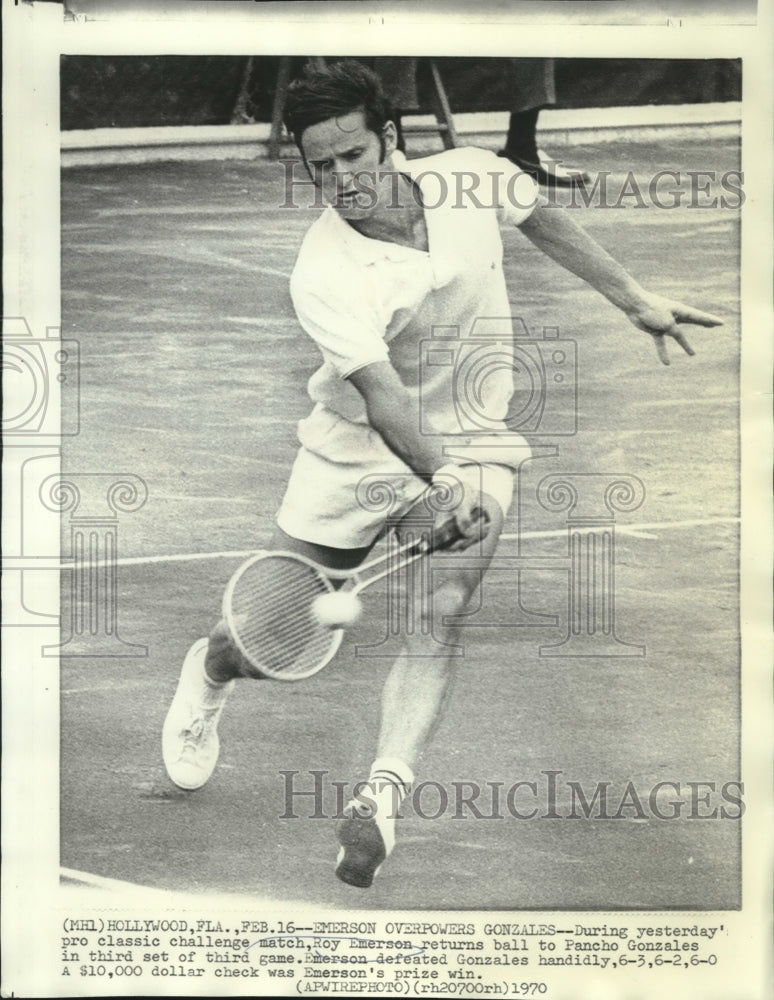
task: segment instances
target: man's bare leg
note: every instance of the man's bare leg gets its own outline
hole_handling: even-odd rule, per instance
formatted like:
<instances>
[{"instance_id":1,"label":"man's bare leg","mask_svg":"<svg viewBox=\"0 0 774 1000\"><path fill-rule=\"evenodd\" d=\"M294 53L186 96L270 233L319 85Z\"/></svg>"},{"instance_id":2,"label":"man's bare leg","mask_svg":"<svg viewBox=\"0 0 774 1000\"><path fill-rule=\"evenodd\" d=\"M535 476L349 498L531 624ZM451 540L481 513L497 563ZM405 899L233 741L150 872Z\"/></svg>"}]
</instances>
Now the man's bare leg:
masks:
<instances>
[{"instance_id":1,"label":"man's bare leg","mask_svg":"<svg viewBox=\"0 0 774 1000\"><path fill-rule=\"evenodd\" d=\"M400 803L410 788L418 761L441 721L461 657L442 653L443 644L453 644L460 631L447 618L464 612L481 583L482 575L491 561L502 529L503 514L495 501L484 497L484 504L490 519L490 527L486 538L464 552L437 552L432 557L433 569L429 599L417 594L413 633L405 638L405 651L394 661L383 690L377 755L364 790L348 805L337 832L341 846L336 874L343 882L363 888L370 886L379 868L393 848L395 839L395 819ZM453 562L454 568L443 569L444 562Z\"/></svg>"},{"instance_id":2,"label":"man's bare leg","mask_svg":"<svg viewBox=\"0 0 774 1000\"><path fill-rule=\"evenodd\" d=\"M492 500L489 504L490 528L486 539L463 552L438 552L432 557L433 567L429 607L427 602L417 611L415 633L406 639L406 650L393 664L384 686L378 752L379 756L400 757L413 769L440 721L461 657L439 655L439 644L459 643L459 629L447 619L464 611L480 585L482 574L491 562L502 529L503 515ZM452 559L457 566L463 561L470 565L464 569L443 569L443 563Z\"/></svg>"}]
</instances>

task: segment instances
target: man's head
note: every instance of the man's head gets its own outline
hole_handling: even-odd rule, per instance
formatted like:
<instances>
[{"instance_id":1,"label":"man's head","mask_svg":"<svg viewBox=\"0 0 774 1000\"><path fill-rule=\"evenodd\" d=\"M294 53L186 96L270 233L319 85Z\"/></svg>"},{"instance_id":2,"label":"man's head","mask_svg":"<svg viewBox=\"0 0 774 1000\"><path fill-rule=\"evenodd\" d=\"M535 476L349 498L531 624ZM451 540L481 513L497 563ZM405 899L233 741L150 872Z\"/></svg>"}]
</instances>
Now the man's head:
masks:
<instances>
[{"instance_id":1,"label":"man's head","mask_svg":"<svg viewBox=\"0 0 774 1000\"><path fill-rule=\"evenodd\" d=\"M289 89L285 115L286 126L297 144L313 182L322 190L324 196L344 218L354 222L372 215L377 206L385 201L389 185L386 175L391 169L389 158L396 148L397 132L388 115L388 106L378 76L358 62L346 60L322 69L308 67L303 77L293 83Z\"/></svg>"},{"instance_id":2,"label":"man's head","mask_svg":"<svg viewBox=\"0 0 774 1000\"><path fill-rule=\"evenodd\" d=\"M302 138L307 128L327 120L341 117L357 110L363 110L366 128L380 137L389 118L388 103L377 75L359 62L352 60L344 60L321 68L308 64L302 77L294 81L289 87L285 109L285 126L303 154Z\"/></svg>"}]
</instances>

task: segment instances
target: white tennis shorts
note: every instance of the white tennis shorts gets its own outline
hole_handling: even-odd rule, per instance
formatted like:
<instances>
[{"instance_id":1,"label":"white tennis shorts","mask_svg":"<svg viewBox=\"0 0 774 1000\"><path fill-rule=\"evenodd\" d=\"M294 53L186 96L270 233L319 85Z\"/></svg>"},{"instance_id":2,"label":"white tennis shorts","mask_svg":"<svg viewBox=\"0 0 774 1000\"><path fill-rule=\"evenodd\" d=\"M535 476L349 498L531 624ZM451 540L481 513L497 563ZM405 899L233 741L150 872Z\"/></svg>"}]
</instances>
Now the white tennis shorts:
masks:
<instances>
[{"instance_id":1,"label":"white tennis shorts","mask_svg":"<svg viewBox=\"0 0 774 1000\"><path fill-rule=\"evenodd\" d=\"M277 525L290 536L303 540L342 549L362 548L371 545L389 521L394 523L407 513L428 490L428 484L419 477L388 448L379 434L367 425L354 423L318 404L312 415L299 423L298 434L301 443L277 517ZM450 462L459 463L458 476L466 488L478 490L492 497L506 515L512 501L515 469L530 457L530 448L525 439L503 428L503 435L445 437L445 450ZM429 510L438 510L437 499L428 499Z\"/></svg>"}]
</instances>

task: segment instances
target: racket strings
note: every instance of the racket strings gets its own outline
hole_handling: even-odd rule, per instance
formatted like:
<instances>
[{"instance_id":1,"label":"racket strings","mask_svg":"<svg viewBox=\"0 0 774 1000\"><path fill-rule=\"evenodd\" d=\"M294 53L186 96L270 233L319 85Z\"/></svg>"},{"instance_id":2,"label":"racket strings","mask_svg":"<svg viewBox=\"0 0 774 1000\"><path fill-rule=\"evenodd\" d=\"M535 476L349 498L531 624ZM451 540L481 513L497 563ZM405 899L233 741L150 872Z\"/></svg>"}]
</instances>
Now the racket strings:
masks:
<instances>
[{"instance_id":1,"label":"racket strings","mask_svg":"<svg viewBox=\"0 0 774 1000\"><path fill-rule=\"evenodd\" d=\"M316 673L331 659L341 640L341 630L322 624L313 612L315 598L333 590L331 583L314 565L290 554L270 553L256 557L241 568L229 584L224 600L224 614L237 646L246 659L265 676L277 679L298 680ZM430 547L427 538L422 535L389 548L385 554L362 567L357 575L359 580L356 590L362 590L386 576L391 576L421 557Z\"/></svg>"},{"instance_id":2,"label":"racket strings","mask_svg":"<svg viewBox=\"0 0 774 1000\"><path fill-rule=\"evenodd\" d=\"M250 564L236 581L231 594L230 624L237 643L249 660L269 676L301 677L314 672L335 648L335 633L318 621L311 610L314 599L331 589L324 578L312 567L296 559L279 556L265 556Z\"/></svg>"}]
</instances>

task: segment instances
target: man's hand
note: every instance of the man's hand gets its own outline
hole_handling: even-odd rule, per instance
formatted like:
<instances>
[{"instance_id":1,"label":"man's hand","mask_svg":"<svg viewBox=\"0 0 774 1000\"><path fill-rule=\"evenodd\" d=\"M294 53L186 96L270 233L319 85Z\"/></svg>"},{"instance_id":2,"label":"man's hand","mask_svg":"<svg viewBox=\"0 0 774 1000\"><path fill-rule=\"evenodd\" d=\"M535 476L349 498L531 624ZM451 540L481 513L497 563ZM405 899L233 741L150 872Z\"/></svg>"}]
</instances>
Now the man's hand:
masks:
<instances>
[{"instance_id":1,"label":"man's hand","mask_svg":"<svg viewBox=\"0 0 774 1000\"><path fill-rule=\"evenodd\" d=\"M442 510L437 514L435 528L437 532L442 529L453 520L461 536L450 544L443 544L438 547L452 551L462 551L486 537L490 527L490 520L482 506L480 490L474 488L461 471L459 466L447 465L438 470L433 477L433 488L439 491L439 499L451 496L455 502L452 510Z\"/></svg>"},{"instance_id":2,"label":"man's hand","mask_svg":"<svg viewBox=\"0 0 774 1000\"><path fill-rule=\"evenodd\" d=\"M520 227L523 234L552 259L585 281L626 313L633 324L653 337L660 360L666 365L670 364L665 339L671 336L689 356L694 352L676 325L682 323L692 323L710 327L723 324L720 318L646 291L629 275L627 271L584 231L568 213L546 203L541 203Z\"/></svg>"},{"instance_id":3,"label":"man's hand","mask_svg":"<svg viewBox=\"0 0 774 1000\"><path fill-rule=\"evenodd\" d=\"M664 365L670 364L665 338L672 337L689 356L696 354L679 328L679 324L688 323L708 327L723 325L723 320L716 316L671 300L645 292L635 307L623 308L633 325L651 335L654 341L659 358Z\"/></svg>"}]
</instances>

